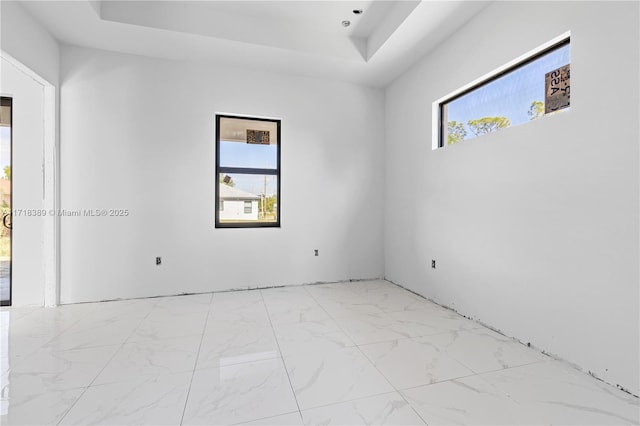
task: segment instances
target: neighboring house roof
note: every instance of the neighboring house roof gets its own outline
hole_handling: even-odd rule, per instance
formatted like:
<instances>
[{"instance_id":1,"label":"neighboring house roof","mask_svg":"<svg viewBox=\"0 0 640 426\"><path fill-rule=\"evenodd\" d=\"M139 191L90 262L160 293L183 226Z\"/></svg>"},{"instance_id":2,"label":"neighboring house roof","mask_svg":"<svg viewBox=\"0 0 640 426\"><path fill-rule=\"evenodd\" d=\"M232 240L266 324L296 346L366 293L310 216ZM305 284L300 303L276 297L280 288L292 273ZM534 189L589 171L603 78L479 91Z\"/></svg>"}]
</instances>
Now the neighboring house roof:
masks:
<instances>
[{"instance_id":1,"label":"neighboring house roof","mask_svg":"<svg viewBox=\"0 0 640 426\"><path fill-rule=\"evenodd\" d=\"M219 197L223 200L259 200L261 197L243 190L223 184L220 184L220 190Z\"/></svg>"}]
</instances>

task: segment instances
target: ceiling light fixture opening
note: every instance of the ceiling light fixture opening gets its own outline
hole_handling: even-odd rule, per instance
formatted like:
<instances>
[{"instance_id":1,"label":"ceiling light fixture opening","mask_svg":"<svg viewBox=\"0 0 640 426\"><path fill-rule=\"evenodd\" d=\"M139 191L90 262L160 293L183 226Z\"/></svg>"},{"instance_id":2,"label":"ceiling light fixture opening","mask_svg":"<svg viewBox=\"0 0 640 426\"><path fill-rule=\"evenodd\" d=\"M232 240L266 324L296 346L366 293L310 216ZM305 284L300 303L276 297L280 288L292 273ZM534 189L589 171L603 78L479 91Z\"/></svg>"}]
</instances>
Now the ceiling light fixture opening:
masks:
<instances>
[{"instance_id":1,"label":"ceiling light fixture opening","mask_svg":"<svg viewBox=\"0 0 640 426\"><path fill-rule=\"evenodd\" d=\"M354 9L353 12L354 14L359 15L363 13L363 10L361 9Z\"/></svg>"},{"instance_id":2,"label":"ceiling light fixture opening","mask_svg":"<svg viewBox=\"0 0 640 426\"><path fill-rule=\"evenodd\" d=\"M349 27L351 23L349 20L343 20L342 22L342 26L347 27Z\"/></svg>"}]
</instances>

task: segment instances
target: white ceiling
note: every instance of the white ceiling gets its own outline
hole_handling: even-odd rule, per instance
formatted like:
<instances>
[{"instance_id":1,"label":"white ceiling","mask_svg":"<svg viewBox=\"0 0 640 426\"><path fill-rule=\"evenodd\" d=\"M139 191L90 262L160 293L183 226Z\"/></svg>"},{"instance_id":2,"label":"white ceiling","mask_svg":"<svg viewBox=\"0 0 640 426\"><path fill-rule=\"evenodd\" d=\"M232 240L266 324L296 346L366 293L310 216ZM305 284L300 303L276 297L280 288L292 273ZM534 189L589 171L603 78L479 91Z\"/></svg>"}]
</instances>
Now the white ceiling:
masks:
<instances>
[{"instance_id":1,"label":"white ceiling","mask_svg":"<svg viewBox=\"0 0 640 426\"><path fill-rule=\"evenodd\" d=\"M388 84L422 56L451 34L487 5L490 1L350 0L318 1L314 0L202 1L136 1L96 0L50 1L22 1L23 6L62 43L169 59L210 62L237 67L343 80L382 87ZM344 20L352 21L348 28L341 25ZM359 15L353 13L354 8L364 12Z\"/></svg>"}]
</instances>

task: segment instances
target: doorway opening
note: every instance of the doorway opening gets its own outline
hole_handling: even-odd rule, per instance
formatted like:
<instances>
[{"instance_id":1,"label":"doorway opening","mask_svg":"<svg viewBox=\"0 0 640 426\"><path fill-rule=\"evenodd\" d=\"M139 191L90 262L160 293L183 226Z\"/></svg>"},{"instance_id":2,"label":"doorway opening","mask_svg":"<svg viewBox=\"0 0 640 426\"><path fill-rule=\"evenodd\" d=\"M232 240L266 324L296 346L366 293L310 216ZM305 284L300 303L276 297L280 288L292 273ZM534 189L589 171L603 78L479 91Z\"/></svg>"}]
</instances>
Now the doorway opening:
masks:
<instances>
[{"instance_id":1,"label":"doorway opening","mask_svg":"<svg viewBox=\"0 0 640 426\"><path fill-rule=\"evenodd\" d=\"M12 215L12 182L11 178L12 174L12 98L8 97L0 97L0 205L2 221L0 225L0 306L10 306L12 298L11 274L12 268L12 225L11 221Z\"/></svg>"},{"instance_id":2,"label":"doorway opening","mask_svg":"<svg viewBox=\"0 0 640 426\"><path fill-rule=\"evenodd\" d=\"M58 181L59 147L57 143L56 87L1 48L0 57L2 63L0 103L2 114L0 121L0 131L2 138L0 142L0 285L2 305L20 306L54 306L58 304L59 272L59 219L55 214L59 200Z\"/></svg>"}]
</instances>

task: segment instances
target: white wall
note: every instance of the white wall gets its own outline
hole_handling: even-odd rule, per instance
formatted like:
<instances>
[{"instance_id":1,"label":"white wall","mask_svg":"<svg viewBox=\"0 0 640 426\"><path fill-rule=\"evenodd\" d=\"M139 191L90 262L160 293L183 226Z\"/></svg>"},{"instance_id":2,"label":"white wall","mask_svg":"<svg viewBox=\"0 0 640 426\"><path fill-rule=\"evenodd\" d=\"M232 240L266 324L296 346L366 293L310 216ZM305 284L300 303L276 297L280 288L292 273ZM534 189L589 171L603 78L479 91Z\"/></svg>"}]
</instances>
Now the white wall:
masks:
<instances>
[{"instance_id":1,"label":"white wall","mask_svg":"<svg viewBox=\"0 0 640 426\"><path fill-rule=\"evenodd\" d=\"M1 19L0 34L1 48L47 81L56 86L59 78L59 46L53 37L23 9L19 2L13 1L1 1L0 6L0 13Z\"/></svg>"},{"instance_id":2,"label":"white wall","mask_svg":"<svg viewBox=\"0 0 640 426\"><path fill-rule=\"evenodd\" d=\"M349 84L250 71L202 66L74 47L63 47L61 58L62 209L122 208L131 210L128 217L69 217L62 220L62 268L61 299L63 303L169 294L376 277L383 277L383 184L384 108L382 91ZM214 229L214 153L216 112L282 118L281 229ZM163 264L155 267L155 256L163 256ZM319 249L320 255L314 258L313 249ZM165 194L172 194L170 204Z\"/></svg>"},{"instance_id":3,"label":"white wall","mask_svg":"<svg viewBox=\"0 0 640 426\"><path fill-rule=\"evenodd\" d=\"M389 279L576 364L610 382L637 392L639 388L639 281L638 264L639 138L639 11L637 2L495 2L390 86L386 92L386 158L385 273ZM569 30L571 34L572 104L570 111L432 152L431 146L431 102ZM437 270L430 269L431 259L437 259Z\"/></svg>"},{"instance_id":4,"label":"white wall","mask_svg":"<svg viewBox=\"0 0 640 426\"><path fill-rule=\"evenodd\" d=\"M12 176L13 208L12 227L12 306L42 306L44 302L44 224L45 218L39 214L45 209L42 178L44 127L44 87L3 59L1 59L0 93L4 96L10 96L13 100L12 143L13 147Z\"/></svg>"}]
</instances>

